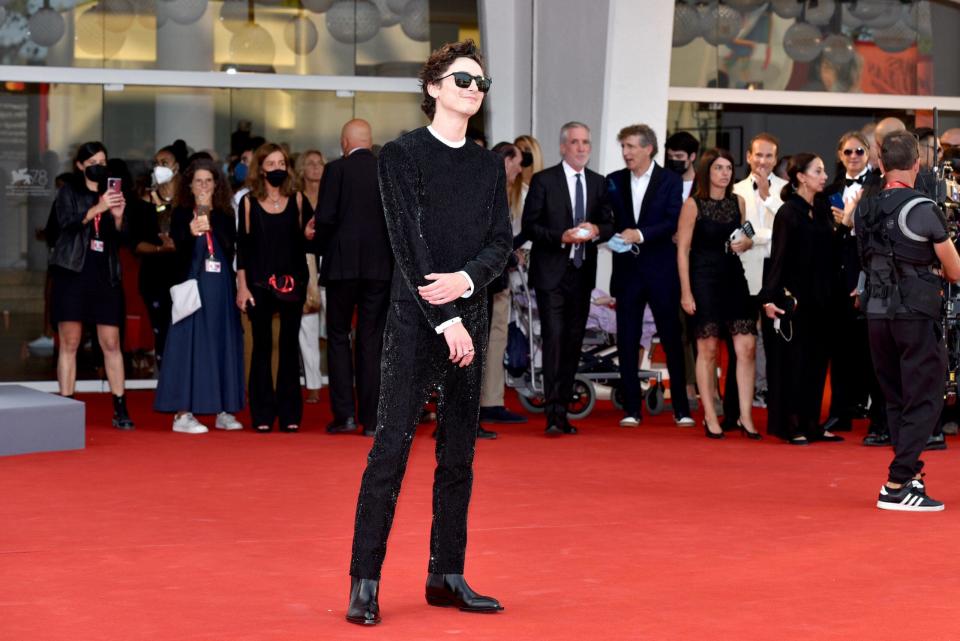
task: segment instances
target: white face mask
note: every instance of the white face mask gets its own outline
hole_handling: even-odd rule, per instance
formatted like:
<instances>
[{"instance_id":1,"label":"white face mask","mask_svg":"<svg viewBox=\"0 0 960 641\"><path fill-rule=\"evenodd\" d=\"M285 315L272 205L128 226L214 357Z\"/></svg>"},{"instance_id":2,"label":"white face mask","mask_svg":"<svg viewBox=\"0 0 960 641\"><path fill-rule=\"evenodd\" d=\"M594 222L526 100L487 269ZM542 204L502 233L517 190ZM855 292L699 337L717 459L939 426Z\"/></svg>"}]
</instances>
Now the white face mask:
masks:
<instances>
[{"instance_id":1,"label":"white face mask","mask_svg":"<svg viewBox=\"0 0 960 641\"><path fill-rule=\"evenodd\" d=\"M171 168L163 166L155 166L153 173L155 181L158 185L169 183L173 178L174 172Z\"/></svg>"}]
</instances>

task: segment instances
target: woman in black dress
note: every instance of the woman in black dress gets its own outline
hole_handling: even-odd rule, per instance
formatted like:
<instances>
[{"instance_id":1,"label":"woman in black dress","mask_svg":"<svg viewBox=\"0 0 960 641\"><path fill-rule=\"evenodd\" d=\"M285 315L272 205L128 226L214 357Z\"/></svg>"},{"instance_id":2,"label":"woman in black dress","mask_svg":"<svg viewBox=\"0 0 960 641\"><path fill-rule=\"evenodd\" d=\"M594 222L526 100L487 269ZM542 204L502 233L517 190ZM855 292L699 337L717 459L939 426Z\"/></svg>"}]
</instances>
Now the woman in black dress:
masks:
<instances>
[{"instance_id":1,"label":"woman in black dress","mask_svg":"<svg viewBox=\"0 0 960 641\"><path fill-rule=\"evenodd\" d=\"M176 197L176 206L172 215L170 235L176 247L173 279L177 284L191 278L196 279L201 303L200 309L170 327L164 358L168 366L161 370L154 407L159 412L174 412L173 431L197 435L209 431L194 414L216 414L214 428L225 430L237 430L243 427L233 414L244 406L243 343L239 312L235 306L236 295L234 271L232 266L236 237L236 228L229 187L221 170L211 160L197 160L188 167Z\"/></svg>"},{"instance_id":2,"label":"woman in black dress","mask_svg":"<svg viewBox=\"0 0 960 641\"><path fill-rule=\"evenodd\" d=\"M160 149L155 155L152 176L153 186L138 205L138 216L129 216L132 245L140 260L139 279L139 290L148 312L154 336L157 371L161 369L164 350L171 320L171 308L170 287L181 281L177 279L178 268L174 244L170 236L173 201L180 184L180 166L176 158L176 150L171 146Z\"/></svg>"},{"instance_id":3,"label":"woman in black dress","mask_svg":"<svg viewBox=\"0 0 960 641\"><path fill-rule=\"evenodd\" d=\"M747 438L760 439L751 416L755 373L756 309L752 303L739 254L753 246L751 239L742 234L735 241L730 238L744 223L745 209L743 198L732 193L733 158L725 149L710 149L702 154L696 176L695 192L682 206L678 228L678 266L681 284L681 304L685 312L692 317L693 330L697 340L696 376L701 398L712 399L716 396L715 381L718 342L722 334L732 335L737 360L736 377L738 386L740 414L738 425ZM704 402L704 427L707 438L719 439L724 437L713 402Z\"/></svg>"},{"instance_id":4,"label":"woman in black dress","mask_svg":"<svg viewBox=\"0 0 960 641\"><path fill-rule=\"evenodd\" d=\"M828 358L828 341L834 320L830 306L838 265L834 237L834 220L829 203L821 196L826 184L827 176L822 159L810 152L793 155L788 168L789 183L782 191L783 204L776 215L773 228L771 257L764 278L764 284L759 296L764 310L764 332L769 386L768 409L768 432L795 445L807 445L813 440L840 441L844 439L822 429L819 422Z\"/></svg>"},{"instance_id":5,"label":"woman in black dress","mask_svg":"<svg viewBox=\"0 0 960 641\"><path fill-rule=\"evenodd\" d=\"M113 189L108 189L107 151L101 142L86 142L79 147L75 156L73 178L58 191L55 207L60 233L50 261L53 280L51 293L52 321L58 329L60 343L57 370L60 394L73 397L76 378L76 355L81 340L83 324L95 324L99 343L103 351L105 367L114 402L113 426L119 429L132 429L134 425L127 412L124 393L125 382L119 330L124 318L124 304L120 278L120 266L117 252L121 242L125 204L121 183L112 184Z\"/></svg>"},{"instance_id":6,"label":"woman in black dress","mask_svg":"<svg viewBox=\"0 0 960 641\"><path fill-rule=\"evenodd\" d=\"M252 327L253 341L248 391L253 425L256 432L270 432L274 421L279 419L280 431L297 432L302 416L302 400L299 381L299 329L306 292L307 270L304 239L313 240L313 219L301 193L297 192L294 176L288 171L289 159L283 148L273 143L266 143L256 150L250 169L250 191L240 203L237 263L237 306L248 313ZM279 364L275 388L271 368L272 344L272 320L275 313L280 315Z\"/></svg>"}]
</instances>

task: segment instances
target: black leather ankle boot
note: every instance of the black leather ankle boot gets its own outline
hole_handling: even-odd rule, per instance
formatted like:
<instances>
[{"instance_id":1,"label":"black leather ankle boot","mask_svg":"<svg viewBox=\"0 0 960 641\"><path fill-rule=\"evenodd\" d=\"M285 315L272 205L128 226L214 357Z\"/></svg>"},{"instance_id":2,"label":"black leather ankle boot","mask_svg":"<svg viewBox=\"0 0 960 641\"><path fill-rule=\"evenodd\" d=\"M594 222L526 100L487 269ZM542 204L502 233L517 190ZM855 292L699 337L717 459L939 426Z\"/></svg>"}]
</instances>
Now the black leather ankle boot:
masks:
<instances>
[{"instance_id":1,"label":"black leather ankle boot","mask_svg":"<svg viewBox=\"0 0 960 641\"><path fill-rule=\"evenodd\" d=\"M113 400L114 410L112 423L115 428L123 430L130 430L134 429L134 423L130 418L126 407L125 396L118 396L114 395Z\"/></svg>"},{"instance_id":2,"label":"black leather ankle boot","mask_svg":"<svg viewBox=\"0 0 960 641\"><path fill-rule=\"evenodd\" d=\"M363 579L356 577L351 577L350 599L346 616L347 621L361 625L377 625L381 620L378 602L379 580Z\"/></svg>"},{"instance_id":3,"label":"black leather ankle boot","mask_svg":"<svg viewBox=\"0 0 960 641\"><path fill-rule=\"evenodd\" d=\"M489 613L498 612L504 609L495 598L478 594L469 587L462 574L428 574L426 586L426 599L429 605L441 607L456 607L463 611Z\"/></svg>"}]
</instances>

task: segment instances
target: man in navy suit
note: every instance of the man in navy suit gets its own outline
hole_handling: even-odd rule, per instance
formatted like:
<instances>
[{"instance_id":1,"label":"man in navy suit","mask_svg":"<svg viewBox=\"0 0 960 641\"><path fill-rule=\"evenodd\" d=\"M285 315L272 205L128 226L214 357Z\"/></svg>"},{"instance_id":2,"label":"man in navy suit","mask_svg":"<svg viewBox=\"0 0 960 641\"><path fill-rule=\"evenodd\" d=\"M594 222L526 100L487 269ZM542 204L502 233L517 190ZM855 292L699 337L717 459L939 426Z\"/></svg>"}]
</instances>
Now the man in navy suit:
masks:
<instances>
[{"instance_id":1,"label":"man in navy suit","mask_svg":"<svg viewBox=\"0 0 960 641\"><path fill-rule=\"evenodd\" d=\"M560 140L561 163L533 175L522 214L522 234L533 242L530 258L529 282L535 289L541 325L543 378L544 382L546 429L548 435L576 434L578 430L567 421L566 413L578 364L589 310L591 293L596 281L597 243L608 239L612 233L612 222L605 195L605 182L602 176L586 168L591 152L590 130L584 123L570 122L561 127Z\"/></svg>"},{"instance_id":2,"label":"man in navy suit","mask_svg":"<svg viewBox=\"0 0 960 641\"><path fill-rule=\"evenodd\" d=\"M632 125L622 129L618 135L626 167L607 176L608 199L614 214L614 228L624 242L634 245L630 252L614 253L611 292L617 301L617 334L619 367L622 381L625 415L619 424L624 427L635 427L641 423L638 358L644 311L647 304L651 307L661 344L666 353L676 424L683 426L694 426L685 389L685 370L679 314L680 293L675 236L682 202L682 179L674 172L665 170L653 161L658 149L656 133L646 125Z\"/></svg>"}]
</instances>

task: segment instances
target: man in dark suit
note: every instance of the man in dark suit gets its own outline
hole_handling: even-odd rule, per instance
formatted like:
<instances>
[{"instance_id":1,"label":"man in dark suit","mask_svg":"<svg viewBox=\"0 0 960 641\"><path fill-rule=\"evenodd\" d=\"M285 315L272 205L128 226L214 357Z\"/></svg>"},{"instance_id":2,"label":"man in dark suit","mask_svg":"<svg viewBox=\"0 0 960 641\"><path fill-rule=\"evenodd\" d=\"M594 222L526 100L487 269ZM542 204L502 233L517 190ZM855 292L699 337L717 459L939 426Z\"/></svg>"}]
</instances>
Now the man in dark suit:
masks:
<instances>
[{"instance_id":1,"label":"man in dark suit","mask_svg":"<svg viewBox=\"0 0 960 641\"><path fill-rule=\"evenodd\" d=\"M660 341L666 355L672 390L671 398L676 424L683 426L694 426L685 389L685 369L679 315L680 287L674 238L678 224L683 184L680 176L657 165L653 159L657 152L656 133L646 125L632 125L622 129L618 135L626 167L607 176L608 196L615 220L614 228L625 243L634 245L631 251L614 253L611 293L617 300L617 331L618 355L625 414L619 425L634 428L641 423L638 357L644 311L647 304L651 307Z\"/></svg>"},{"instance_id":2,"label":"man in dark suit","mask_svg":"<svg viewBox=\"0 0 960 641\"><path fill-rule=\"evenodd\" d=\"M366 435L372 436L375 427L380 385L380 362L393 265L393 256L388 237L378 181L377 160L371 151L372 135L370 125L365 120L353 119L343 126L341 137L343 156L327 164L321 181L317 210L317 229L324 251L320 274L321 283L326 287L326 310L330 396L333 420L327 427L329 433L354 432L357 428L356 415ZM351 326L355 310L357 317L355 356L351 351ZM356 380L357 401L355 414L354 376Z\"/></svg>"},{"instance_id":3,"label":"man in dark suit","mask_svg":"<svg viewBox=\"0 0 960 641\"><path fill-rule=\"evenodd\" d=\"M522 216L522 233L533 242L530 258L529 282L535 288L541 326L543 373L547 435L574 434L578 431L567 421L566 410L578 364L589 310L591 290L595 287L597 259L597 241L607 240L612 232L612 224L602 176L586 168L591 152L590 129L582 123L570 122L561 127L560 140L561 163L536 174L532 177Z\"/></svg>"}]
</instances>

